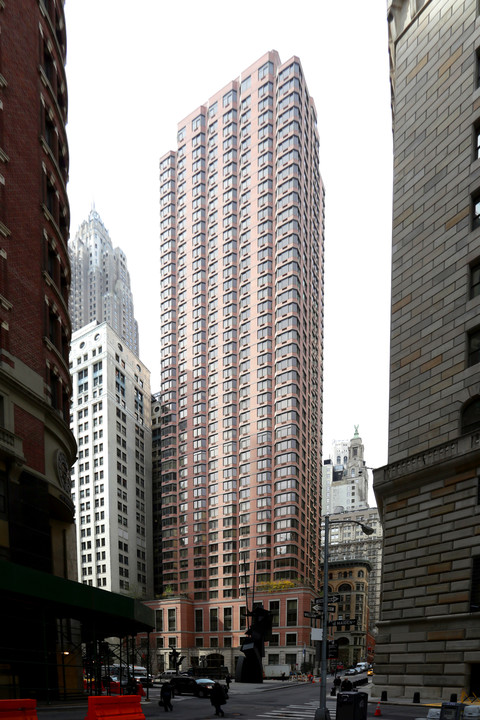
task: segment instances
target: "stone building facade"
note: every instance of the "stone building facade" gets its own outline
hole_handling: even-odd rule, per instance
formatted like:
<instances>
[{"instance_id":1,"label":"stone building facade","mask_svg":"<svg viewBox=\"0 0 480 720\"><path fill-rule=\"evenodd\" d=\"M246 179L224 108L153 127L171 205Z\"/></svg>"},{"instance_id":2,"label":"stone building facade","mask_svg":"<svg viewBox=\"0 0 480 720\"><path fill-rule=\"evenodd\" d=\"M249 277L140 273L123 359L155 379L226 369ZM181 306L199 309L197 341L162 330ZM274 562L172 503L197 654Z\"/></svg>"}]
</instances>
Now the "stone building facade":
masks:
<instances>
[{"instance_id":1,"label":"stone building facade","mask_svg":"<svg viewBox=\"0 0 480 720\"><path fill-rule=\"evenodd\" d=\"M389 443L388 465L374 472L374 487L384 527L384 560L381 618L376 648L375 692L410 697L418 690L425 697L449 700L451 693L480 694L480 533L478 519L480 504L479 469L480 465L479 322L480 296L480 83L479 78L480 38L479 7L476 1L429 0L421 1L391 1L388 14L390 45L394 146L394 178Z\"/></svg>"},{"instance_id":2,"label":"stone building facade","mask_svg":"<svg viewBox=\"0 0 480 720\"><path fill-rule=\"evenodd\" d=\"M329 631L329 639L336 641L338 645L338 662L342 662L345 668L362 661L370 661L374 655L369 632L369 577L372 565L366 560L352 558L345 560L334 560L329 562L328 583L330 594L339 596L339 600L335 605L335 612L329 616L329 620L333 622L350 619L356 619L356 623L351 625L347 624L338 626L332 625Z\"/></svg>"}]
</instances>

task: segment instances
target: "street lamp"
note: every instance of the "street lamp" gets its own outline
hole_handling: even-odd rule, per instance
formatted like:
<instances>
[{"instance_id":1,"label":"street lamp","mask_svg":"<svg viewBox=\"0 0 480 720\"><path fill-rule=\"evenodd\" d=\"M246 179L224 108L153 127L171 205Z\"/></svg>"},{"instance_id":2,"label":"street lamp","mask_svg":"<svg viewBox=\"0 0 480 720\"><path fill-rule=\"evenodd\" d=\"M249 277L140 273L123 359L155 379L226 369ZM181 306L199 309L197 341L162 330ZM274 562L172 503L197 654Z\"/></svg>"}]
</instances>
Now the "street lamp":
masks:
<instances>
[{"instance_id":1,"label":"street lamp","mask_svg":"<svg viewBox=\"0 0 480 720\"><path fill-rule=\"evenodd\" d=\"M326 705L327 660L327 631L328 627L327 623L328 613L328 566L329 544L329 532L330 524L329 515L324 516L324 552L323 575L323 603L322 636L321 670L320 693L320 707L316 710L314 720L330 720L330 715ZM339 520L335 519L331 521L337 524L355 524L359 525L365 535L371 535L376 532L373 528L355 520Z\"/></svg>"}]
</instances>

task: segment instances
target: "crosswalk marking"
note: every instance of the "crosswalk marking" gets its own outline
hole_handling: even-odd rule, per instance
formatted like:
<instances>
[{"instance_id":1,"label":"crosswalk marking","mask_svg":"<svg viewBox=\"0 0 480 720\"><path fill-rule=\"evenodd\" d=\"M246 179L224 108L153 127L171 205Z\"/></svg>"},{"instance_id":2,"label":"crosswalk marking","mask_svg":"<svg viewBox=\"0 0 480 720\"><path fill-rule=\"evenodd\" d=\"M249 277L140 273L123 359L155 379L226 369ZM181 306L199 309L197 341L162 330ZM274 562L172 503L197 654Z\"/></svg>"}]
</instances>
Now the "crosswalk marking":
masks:
<instances>
[{"instance_id":1,"label":"crosswalk marking","mask_svg":"<svg viewBox=\"0 0 480 720\"><path fill-rule=\"evenodd\" d=\"M302 704L291 704L256 715L255 718L264 718L267 720L272 720L275 718L286 718L289 720L304 720L307 718L314 718L317 709L319 705L318 701L312 701ZM331 720L336 720L336 703L327 703Z\"/></svg>"}]
</instances>

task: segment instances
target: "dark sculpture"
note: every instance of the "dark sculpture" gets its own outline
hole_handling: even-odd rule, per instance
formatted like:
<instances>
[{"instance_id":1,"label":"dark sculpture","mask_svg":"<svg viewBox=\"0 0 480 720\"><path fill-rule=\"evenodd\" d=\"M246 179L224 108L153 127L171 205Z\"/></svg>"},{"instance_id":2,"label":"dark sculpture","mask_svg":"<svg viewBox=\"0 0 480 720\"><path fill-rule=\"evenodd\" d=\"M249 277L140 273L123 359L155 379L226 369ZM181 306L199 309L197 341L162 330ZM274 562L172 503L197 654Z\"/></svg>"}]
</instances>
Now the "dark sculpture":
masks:
<instances>
[{"instance_id":1,"label":"dark sculpture","mask_svg":"<svg viewBox=\"0 0 480 720\"><path fill-rule=\"evenodd\" d=\"M247 611L247 616L251 616L251 622L241 646L244 657L239 658L236 668L235 678L237 682L263 683L263 672L262 659L265 655L264 643L271 638L272 622L272 615L269 611L265 609L261 603L253 604L253 611Z\"/></svg>"}]
</instances>

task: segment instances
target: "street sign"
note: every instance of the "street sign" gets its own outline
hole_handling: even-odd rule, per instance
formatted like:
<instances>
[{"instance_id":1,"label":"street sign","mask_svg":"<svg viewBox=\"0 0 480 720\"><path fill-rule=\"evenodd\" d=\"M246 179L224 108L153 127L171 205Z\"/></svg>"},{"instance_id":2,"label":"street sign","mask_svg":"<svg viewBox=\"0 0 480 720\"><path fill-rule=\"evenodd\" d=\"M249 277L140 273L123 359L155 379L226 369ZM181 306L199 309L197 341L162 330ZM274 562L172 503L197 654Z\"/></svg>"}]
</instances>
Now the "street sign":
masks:
<instances>
[{"instance_id":1,"label":"street sign","mask_svg":"<svg viewBox=\"0 0 480 720\"><path fill-rule=\"evenodd\" d=\"M335 641L328 641L327 648L327 657L330 659L337 659L338 657L338 641L333 640Z\"/></svg>"},{"instance_id":2,"label":"street sign","mask_svg":"<svg viewBox=\"0 0 480 720\"><path fill-rule=\"evenodd\" d=\"M333 627L337 627L354 625L358 624L356 616L355 618L345 619L339 619L327 622L327 625Z\"/></svg>"},{"instance_id":3,"label":"street sign","mask_svg":"<svg viewBox=\"0 0 480 720\"><path fill-rule=\"evenodd\" d=\"M327 599L329 603L336 603L340 601L340 595L336 594L329 594ZM319 597L321 598L315 598L313 602L315 604L323 604L323 597Z\"/></svg>"},{"instance_id":4,"label":"street sign","mask_svg":"<svg viewBox=\"0 0 480 720\"><path fill-rule=\"evenodd\" d=\"M322 614L323 612L323 605L316 604L312 606L312 611L315 613ZM328 605L327 608L327 612L329 613L333 613L336 611L336 607L332 605Z\"/></svg>"},{"instance_id":5,"label":"street sign","mask_svg":"<svg viewBox=\"0 0 480 720\"><path fill-rule=\"evenodd\" d=\"M311 618L318 619L322 616L318 613L314 612L304 611L304 617L307 618Z\"/></svg>"}]
</instances>

